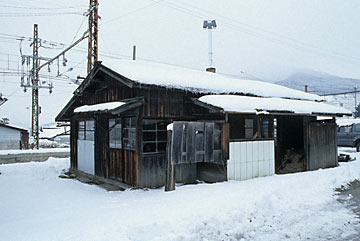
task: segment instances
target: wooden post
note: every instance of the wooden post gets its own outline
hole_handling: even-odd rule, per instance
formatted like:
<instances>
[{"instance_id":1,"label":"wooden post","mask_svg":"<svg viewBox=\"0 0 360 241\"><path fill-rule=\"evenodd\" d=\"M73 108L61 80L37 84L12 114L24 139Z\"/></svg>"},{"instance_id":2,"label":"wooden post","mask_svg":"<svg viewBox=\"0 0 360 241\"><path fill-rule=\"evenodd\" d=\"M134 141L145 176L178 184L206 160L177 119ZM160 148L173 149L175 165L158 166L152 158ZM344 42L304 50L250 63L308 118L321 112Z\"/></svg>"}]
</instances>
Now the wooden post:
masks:
<instances>
[{"instance_id":1,"label":"wooden post","mask_svg":"<svg viewBox=\"0 0 360 241\"><path fill-rule=\"evenodd\" d=\"M165 188L165 192L175 190L175 185L176 181L175 174L175 168L173 164L171 162L171 150L172 136L172 132L173 131L169 130L167 132L167 138L166 157L166 163Z\"/></svg>"},{"instance_id":2,"label":"wooden post","mask_svg":"<svg viewBox=\"0 0 360 241\"><path fill-rule=\"evenodd\" d=\"M136 45L134 45L133 48L133 60L136 60Z\"/></svg>"}]
</instances>

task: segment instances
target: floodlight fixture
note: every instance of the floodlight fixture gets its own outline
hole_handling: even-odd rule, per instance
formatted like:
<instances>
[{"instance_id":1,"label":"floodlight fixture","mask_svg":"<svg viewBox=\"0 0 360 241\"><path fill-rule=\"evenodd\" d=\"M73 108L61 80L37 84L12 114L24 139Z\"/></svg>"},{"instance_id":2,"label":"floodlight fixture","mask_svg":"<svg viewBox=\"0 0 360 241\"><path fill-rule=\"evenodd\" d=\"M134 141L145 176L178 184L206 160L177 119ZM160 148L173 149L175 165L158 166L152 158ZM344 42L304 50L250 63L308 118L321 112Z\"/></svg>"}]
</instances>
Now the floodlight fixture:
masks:
<instances>
[{"instance_id":1,"label":"floodlight fixture","mask_svg":"<svg viewBox=\"0 0 360 241\"><path fill-rule=\"evenodd\" d=\"M203 28L212 29L217 27L216 20L205 20L203 23Z\"/></svg>"}]
</instances>

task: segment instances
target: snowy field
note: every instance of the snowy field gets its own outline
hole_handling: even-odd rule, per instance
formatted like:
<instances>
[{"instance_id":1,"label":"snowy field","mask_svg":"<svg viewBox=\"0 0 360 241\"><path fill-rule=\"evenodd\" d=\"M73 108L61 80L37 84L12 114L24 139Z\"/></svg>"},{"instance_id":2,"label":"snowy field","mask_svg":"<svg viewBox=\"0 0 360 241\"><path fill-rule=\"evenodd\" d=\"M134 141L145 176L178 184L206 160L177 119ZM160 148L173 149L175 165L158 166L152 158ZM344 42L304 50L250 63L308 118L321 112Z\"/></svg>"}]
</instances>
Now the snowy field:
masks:
<instances>
[{"instance_id":1,"label":"snowy field","mask_svg":"<svg viewBox=\"0 0 360 241\"><path fill-rule=\"evenodd\" d=\"M221 183L178 186L175 192L165 193L163 189L118 191L109 192L96 186L84 184L74 180L57 178L69 165L69 159L50 159L48 162L0 165L0 240L115 240L272 240L349 240L359 230L359 221L354 214L338 201L334 189L360 177L360 154L352 153L358 160L353 162L341 163L340 167L310 172L285 175L278 175L245 181L234 181Z\"/></svg>"}]
</instances>

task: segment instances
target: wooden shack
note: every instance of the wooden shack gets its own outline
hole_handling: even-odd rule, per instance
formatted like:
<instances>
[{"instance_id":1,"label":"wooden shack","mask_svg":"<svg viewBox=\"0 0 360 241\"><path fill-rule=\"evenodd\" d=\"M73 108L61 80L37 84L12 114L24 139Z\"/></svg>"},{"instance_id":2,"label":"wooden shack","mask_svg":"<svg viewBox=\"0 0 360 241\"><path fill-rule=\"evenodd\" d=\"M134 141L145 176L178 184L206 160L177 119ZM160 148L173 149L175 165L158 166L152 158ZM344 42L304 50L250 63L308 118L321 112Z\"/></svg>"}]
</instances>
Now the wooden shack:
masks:
<instances>
[{"instance_id":1,"label":"wooden shack","mask_svg":"<svg viewBox=\"0 0 360 241\"><path fill-rule=\"evenodd\" d=\"M96 176L119 181L138 188L163 186L165 179L165 166L167 135L166 128L169 123L182 123L179 136L184 136L177 143L180 157L176 167L176 178L178 182L194 183L200 180L210 182L228 180L229 171L227 163L229 156L233 155L231 148L231 142L252 141L273 141L273 153L268 142L264 150L270 150L262 156L275 156L266 160L269 164L273 160L273 165L266 174L271 175L271 169L280 170L285 155L292 149L301 149L304 157L302 171L337 165L335 128L333 120L318 122L316 116L323 115L332 117L350 113L342 108L332 108L325 104L315 102L322 100L318 96L259 81L239 80L217 74L177 67L137 61L116 60L105 64L98 62L84 81L78 88L71 99L55 119L71 123L71 168ZM318 109L308 111L276 110L256 109L250 112L241 109L231 110L221 102L208 100L208 96L244 96L251 98L259 98L269 97L302 101L308 104L319 104ZM256 175L256 164L252 164L250 178ZM256 156L256 149L265 145L252 145L252 149ZM205 143L205 136L210 144L203 144L196 146L196 143ZM251 157L253 161L264 165L265 159L261 162ZM330 150L325 158L325 149ZM190 153L194 153L198 157L191 157ZM331 163L325 163L331 157ZM321 149L321 153L314 150ZM187 142L195 140L192 144Z\"/></svg>"}]
</instances>

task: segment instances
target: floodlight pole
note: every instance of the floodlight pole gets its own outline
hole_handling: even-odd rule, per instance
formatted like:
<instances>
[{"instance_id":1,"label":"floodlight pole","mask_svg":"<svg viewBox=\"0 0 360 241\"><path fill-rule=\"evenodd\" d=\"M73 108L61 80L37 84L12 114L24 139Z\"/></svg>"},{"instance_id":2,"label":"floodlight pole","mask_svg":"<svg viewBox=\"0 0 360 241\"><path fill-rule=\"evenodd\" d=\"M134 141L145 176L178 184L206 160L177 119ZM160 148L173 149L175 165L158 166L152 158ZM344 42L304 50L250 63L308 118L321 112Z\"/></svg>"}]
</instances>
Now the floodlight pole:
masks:
<instances>
[{"instance_id":1,"label":"floodlight pole","mask_svg":"<svg viewBox=\"0 0 360 241\"><path fill-rule=\"evenodd\" d=\"M209 47L208 45L209 62L209 67L212 68L213 66L213 56L212 41L212 29L209 28L208 31L208 43Z\"/></svg>"},{"instance_id":2,"label":"floodlight pole","mask_svg":"<svg viewBox=\"0 0 360 241\"><path fill-rule=\"evenodd\" d=\"M203 23L203 27L204 29L208 29L208 49L209 61L209 65L208 69L214 69L213 59L212 38L212 29L216 28L217 26L216 21L214 20L205 20Z\"/></svg>"}]
</instances>

